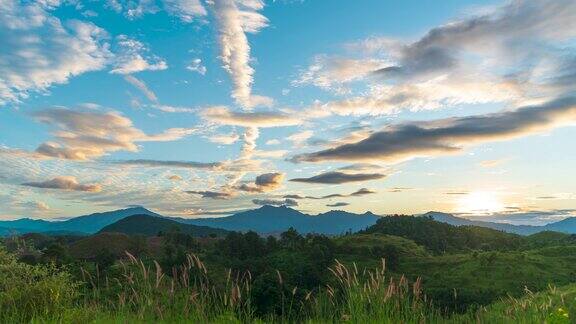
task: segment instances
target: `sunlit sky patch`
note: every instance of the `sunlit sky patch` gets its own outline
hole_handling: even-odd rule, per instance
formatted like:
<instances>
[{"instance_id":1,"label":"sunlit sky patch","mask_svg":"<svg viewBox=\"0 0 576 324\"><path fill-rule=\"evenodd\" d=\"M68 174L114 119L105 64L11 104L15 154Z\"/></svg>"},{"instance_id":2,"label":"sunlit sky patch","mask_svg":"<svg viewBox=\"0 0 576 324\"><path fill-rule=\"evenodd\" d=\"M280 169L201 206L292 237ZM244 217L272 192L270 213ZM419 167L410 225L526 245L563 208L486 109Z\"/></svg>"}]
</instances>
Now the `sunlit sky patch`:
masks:
<instances>
[{"instance_id":1,"label":"sunlit sky patch","mask_svg":"<svg viewBox=\"0 0 576 324\"><path fill-rule=\"evenodd\" d=\"M0 218L60 218L140 204L168 216L201 217L257 207L265 202L287 205L313 214L335 208L358 212L413 214L435 210L505 222L542 223L571 216L576 200L576 143L576 2L567 0L520 1L336 1L186 0L30 1L0 0Z\"/></svg>"}]
</instances>

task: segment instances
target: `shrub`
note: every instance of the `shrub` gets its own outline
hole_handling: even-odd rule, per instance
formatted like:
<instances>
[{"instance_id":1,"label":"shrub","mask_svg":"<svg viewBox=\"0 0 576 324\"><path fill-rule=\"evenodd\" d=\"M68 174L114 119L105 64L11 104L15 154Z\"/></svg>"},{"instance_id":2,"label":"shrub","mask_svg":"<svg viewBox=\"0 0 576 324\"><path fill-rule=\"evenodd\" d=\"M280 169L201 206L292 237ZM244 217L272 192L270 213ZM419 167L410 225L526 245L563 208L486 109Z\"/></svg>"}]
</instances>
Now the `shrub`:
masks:
<instances>
[{"instance_id":1,"label":"shrub","mask_svg":"<svg viewBox=\"0 0 576 324\"><path fill-rule=\"evenodd\" d=\"M31 265L23 263L17 261L14 256L0 248L0 322L7 323L28 322L35 318L54 318L58 316L73 304L74 300L79 296L79 287L67 272L59 269L54 264L44 265Z\"/></svg>"}]
</instances>

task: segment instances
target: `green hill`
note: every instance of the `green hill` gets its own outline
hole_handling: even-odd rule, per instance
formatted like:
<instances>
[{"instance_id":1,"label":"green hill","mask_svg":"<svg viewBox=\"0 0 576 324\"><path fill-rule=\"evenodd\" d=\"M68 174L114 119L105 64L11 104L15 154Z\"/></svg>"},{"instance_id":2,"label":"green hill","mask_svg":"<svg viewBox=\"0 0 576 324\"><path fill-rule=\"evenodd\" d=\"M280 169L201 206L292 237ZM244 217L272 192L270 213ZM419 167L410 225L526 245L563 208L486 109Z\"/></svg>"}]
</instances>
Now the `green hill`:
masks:
<instances>
[{"instance_id":1,"label":"green hill","mask_svg":"<svg viewBox=\"0 0 576 324\"><path fill-rule=\"evenodd\" d=\"M146 242L142 240L142 237L131 237L122 233L100 233L82 239L71 244L70 247L70 253L74 258L83 259L93 259L102 251L106 251L117 257L122 257L125 255L125 251L138 255L142 250L146 250Z\"/></svg>"},{"instance_id":2,"label":"green hill","mask_svg":"<svg viewBox=\"0 0 576 324\"><path fill-rule=\"evenodd\" d=\"M488 228L473 226L456 226L436 221L429 217L399 216L381 217L376 224L359 233L367 234L376 233L392 235L403 237L411 240L435 253L456 252L461 251L481 249L488 250L494 249L501 250L510 250L519 248L523 238L519 235L507 233Z\"/></svg>"},{"instance_id":3,"label":"green hill","mask_svg":"<svg viewBox=\"0 0 576 324\"><path fill-rule=\"evenodd\" d=\"M134 235L155 236L162 232L178 231L185 234L189 234L196 237L219 236L223 236L230 232L229 231L217 228L180 223L175 221L160 217L151 216L142 214L129 216L118 221L103 228L99 233L105 233L109 232L122 233L129 235Z\"/></svg>"}]
</instances>

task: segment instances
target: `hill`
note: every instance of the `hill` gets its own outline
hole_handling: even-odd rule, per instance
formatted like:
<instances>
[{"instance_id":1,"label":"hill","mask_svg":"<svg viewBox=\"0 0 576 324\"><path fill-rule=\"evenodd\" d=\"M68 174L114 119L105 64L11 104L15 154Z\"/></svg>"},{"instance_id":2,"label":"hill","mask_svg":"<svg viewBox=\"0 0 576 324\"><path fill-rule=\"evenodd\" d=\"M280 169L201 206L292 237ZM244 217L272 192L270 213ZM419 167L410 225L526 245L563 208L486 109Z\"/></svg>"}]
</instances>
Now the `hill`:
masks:
<instances>
[{"instance_id":1,"label":"hill","mask_svg":"<svg viewBox=\"0 0 576 324\"><path fill-rule=\"evenodd\" d=\"M392 235L403 237L412 240L418 244L423 246L436 253L452 252L470 249L491 249L506 250L518 248L522 242L522 237L517 235L483 227L466 225L458 226L436 221L428 217L400 216L389 216L380 218L376 224L361 232L367 234L376 233Z\"/></svg>"},{"instance_id":2,"label":"hill","mask_svg":"<svg viewBox=\"0 0 576 324\"><path fill-rule=\"evenodd\" d=\"M285 231L291 227L304 234L313 233L332 235L342 234L348 231L356 232L376 223L379 216L370 213L358 214L350 213L343 211L332 211L312 216L284 206L280 207L264 206L260 208L235 214L227 217L194 219L184 219L180 220L189 224L199 225L236 231L246 231L251 230L260 233L273 233Z\"/></svg>"},{"instance_id":3,"label":"hill","mask_svg":"<svg viewBox=\"0 0 576 324\"><path fill-rule=\"evenodd\" d=\"M135 255L138 255L147 250L147 243L140 238L142 237L132 237L122 233L100 233L82 239L72 243L70 246L70 253L74 258L91 260L96 258L101 251L105 251L113 255L118 258L125 256L125 250Z\"/></svg>"},{"instance_id":4,"label":"hill","mask_svg":"<svg viewBox=\"0 0 576 324\"><path fill-rule=\"evenodd\" d=\"M204 237L212 235L221 236L225 235L230 231L216 228L180 223L176 221L165 218L156 217L147 215L140 214L138 215L132 215L122 219L101 229L99 233L113 232L122 233L129 235L134 235L155 236L160 232L176 231L198 237Z\"/></svg>"}]
</instances>

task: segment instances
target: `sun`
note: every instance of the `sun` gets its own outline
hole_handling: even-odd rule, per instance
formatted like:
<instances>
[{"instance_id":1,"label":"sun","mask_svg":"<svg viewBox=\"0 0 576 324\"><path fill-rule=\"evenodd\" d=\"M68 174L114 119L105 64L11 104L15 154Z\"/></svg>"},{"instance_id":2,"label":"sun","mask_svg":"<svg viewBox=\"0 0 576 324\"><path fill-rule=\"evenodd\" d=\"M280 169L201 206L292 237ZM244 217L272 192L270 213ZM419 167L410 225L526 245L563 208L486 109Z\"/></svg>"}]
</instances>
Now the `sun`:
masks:
<instances>
[{"instance_id":1,"label":"sun","mask_svg":"<svg viewBox=\"0 0 576 324\"><path fill-rule=\"evenodd\" d=\"M498 212L503 210L504 206L496 193L488 191L475 191L466 194L458 200L458 212L467 213L475 213L486 214Z\"/></svg>"}]
</instances>

